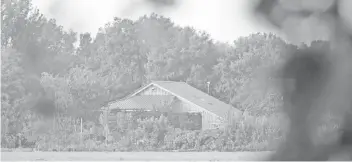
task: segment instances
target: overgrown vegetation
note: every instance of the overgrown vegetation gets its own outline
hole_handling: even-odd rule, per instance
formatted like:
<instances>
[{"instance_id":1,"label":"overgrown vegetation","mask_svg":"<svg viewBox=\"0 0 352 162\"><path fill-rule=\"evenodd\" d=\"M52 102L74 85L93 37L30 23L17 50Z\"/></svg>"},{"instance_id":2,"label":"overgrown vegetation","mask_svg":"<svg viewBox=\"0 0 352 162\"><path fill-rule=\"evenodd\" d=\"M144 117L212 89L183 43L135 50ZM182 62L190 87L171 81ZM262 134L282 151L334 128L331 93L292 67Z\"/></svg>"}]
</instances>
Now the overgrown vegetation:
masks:
<instances>
[{"instance_id":1,"label":"overgrown vegetation","mask_svg":"<svg viewBox=\"0 0 352 162\"><path fill-rule=\"evenodd\" d=\"M73 31L64 31L62 27L57 25L54 19L47 19L31 6L30 0L7 0L2 3L1 38L1 91L2 147L34 147L41 150L88 150L142 151L147 150L168 151L172 150L185 151L250 151L269 150L274 148L273 143L282 140L278 110L282 103L281 96L275 88L275 78L269 73L275 70L271 67L280 63L285 53L299 48L287 43L273 34L257 33L235 40L230 44L216 42L206 33L190 27L181 27L174 24L170 19L154 14L141 17L135 21L117 18L108 23L94 36L88 33L79 34ZM197 131L182 130L169 127L160 130L156 121L149 119L138 121L136 127L130 128L131 124L123 124L119 127L127 127L124 132L114 132L106 138L97 124L96 112L108 101L121 98L153 80L184 81L207 93L207 82L210 82L209 91L211 95L244 111L246 115L235 124L225 130ZM83 132L80 132L80 117L85 121ZM321 45L326 42L316 41L315 45ZM74 48L79 35L79 46ZM104 138L109 142L104 144Z\"/></svg>"},{"instance_id":2,"label":"overgrown vegetation","mask_svg":"<svg viewBox=\"0 0 352 162\"><path fill-rule=\"evenodd\" d=\"M23 134L21 141L22 148L34 148L41 151L260 151L271 150L274 148L272 144L280 141L280 130L274 127L269 123L268 119L253 121L251 123L243 119L227 129L209 130L204 131L198 130L183 130L179 128L175 128L170 125L166 126L162 126L159 119L154 117L141 120L125 120L120 124L116 125L115 130L111 131L109 135L105 141L104 127L87 121L83 127L83 133L79 132L80 123L66 125L65 127L53 129L49 132L46 132L39 135L33 134L32 136ZM19 145L20 138L17 140L10 136L2 136L8 139L2 142L2 147L13 148Z\"/></svg>"}]
</instances>

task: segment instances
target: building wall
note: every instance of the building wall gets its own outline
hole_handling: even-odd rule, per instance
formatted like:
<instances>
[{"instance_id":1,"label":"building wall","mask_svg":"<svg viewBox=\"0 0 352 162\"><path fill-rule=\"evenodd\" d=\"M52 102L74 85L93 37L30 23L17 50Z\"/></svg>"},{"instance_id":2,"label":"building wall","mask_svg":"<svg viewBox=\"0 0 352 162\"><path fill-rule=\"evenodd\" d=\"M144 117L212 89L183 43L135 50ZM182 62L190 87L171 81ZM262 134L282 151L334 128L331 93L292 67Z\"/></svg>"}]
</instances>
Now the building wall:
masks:
<instances>
[{"instance_id":1,"label":"building wall","mask_svg":"<svg viewBox=\"0 0 352 162\"><path fill-rule=\"evenodd\" d=\"M202 129L212 129L220 127L224 124L224 120L212 113L194 104L184 101L175 98L174 101L171 106L172 108L172 112L201 112L202 114ZM144 90L137 94L135 95L172 95L169 93L159 88L154 86L150 86L150 87Z\"/></svg>"},{"instance_id":2,"label":"building wall","mask_svg":"<svg viewBox=\"0 0 352 162\"><path fill-rule=\"evenodd\" d=\"M182 101L178 100L180 99L175 98L174 101L171 106L172 108L172 112L176 113L180 113L185 112L187 111L183 111L182 108Z\"/></svg>"},{"instance_id":3,"label":"building wall","mask_svg":"<svg viewBox=\"0 0 352 162\"><path fill-rule=\"evenodd\" d=\"M149 87L137 94L138 95L171 95L170 93L159 88L154 86L151 86ZM182 112L184 111L180 110L180 102L176 97L171 105L171 108L172 112Z\"/></svg>"},{"instance_id":4,"label":"building wall","mask_svg":"<svg viewBox=\"0 0 352 162\"><path fill-rule=\"evenodd\" d=\"M213 129L221 127L221 126L224 123L222 119L216 115L194 104L188 103L190 102L180 101L180 111L185 112L201 112L202 116L202 129Z\"/></svg>"}]
</instances>

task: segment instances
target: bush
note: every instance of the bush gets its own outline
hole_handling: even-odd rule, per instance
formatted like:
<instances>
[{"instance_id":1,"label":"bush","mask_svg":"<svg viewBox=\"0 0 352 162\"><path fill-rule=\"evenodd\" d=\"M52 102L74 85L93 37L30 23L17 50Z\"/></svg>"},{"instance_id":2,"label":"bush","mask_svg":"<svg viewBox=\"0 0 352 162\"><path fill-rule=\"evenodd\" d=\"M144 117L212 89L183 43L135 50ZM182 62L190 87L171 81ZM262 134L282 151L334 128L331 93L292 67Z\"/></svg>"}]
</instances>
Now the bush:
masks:
<instances>
[{"instance_id":1,"label":"bush","mask_svg":"<svg viewBox=\"0 0 352 162\"><path fill-rule=\"evenodd\" d=\"M2 148L16 148L21 146L23 148L33 148L43 151L233 151L270 151L275 149L277 144L282 141L285 130L281 127L284 120L277 116L262 116L256 117L248 116L244 116L233 123L234 124L223 129L207 130L185 130L180 128L176 128L171 125L166 125L160 124L160 119L153 117L134 120L125 120L116 124L107 137L105 137L104 129L101 125L88 123L84 123L82 135L78 129L80 124L76 122L77 126L67 125L61 129L51 131L43 134L29 135L31 133L15 134L6 134L2 136ZM332 118L324 122L318 130L322 135L316 139L328 141L325 135L333 137L333 130L337 129L336 119Z\"/></svg>"},{"instance_id":2,"label":"bush","mask_svg":"<svg viewBox=\"0 0 352 162\"><path fill-rule=\"evenodd\" d=\"M160 121L154 117L136 120L128 120L121 124L116 124L117 128L110 132L108 137L103 136L101 131L90 131L99 128L93 128L86 127L82 134L72 131L66 130L66 135L61 135L64 133L49 133L40 135L35 141L35 148L42 151L266 151L274 149L273 143L276 143L282 140L280 128L271 123L274 122L278 123L277 118L271 117L271 121L266 117L258 117L256 118L244 117L225 129L209 130L183 130L179 128L175 128L170 125L165 127L160 125Z\"/></svg>"}]
</instances>

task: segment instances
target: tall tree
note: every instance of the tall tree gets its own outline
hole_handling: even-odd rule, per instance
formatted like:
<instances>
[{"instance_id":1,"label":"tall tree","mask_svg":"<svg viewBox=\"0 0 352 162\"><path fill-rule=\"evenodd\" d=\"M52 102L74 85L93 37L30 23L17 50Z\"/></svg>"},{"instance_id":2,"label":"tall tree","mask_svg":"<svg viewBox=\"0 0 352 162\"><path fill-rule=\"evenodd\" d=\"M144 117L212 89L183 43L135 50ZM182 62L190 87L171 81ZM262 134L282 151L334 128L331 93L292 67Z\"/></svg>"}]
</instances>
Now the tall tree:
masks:
<instances>
[{"instance_id":1,"label":"tall tree","mask_svg":"<svg viewBox=\"0 0 352 162\"><path fill-rule=\"evenodd\" d=\"M258 111L270 107L266 105L273 102L264 99L272 92L267 89L262 89L265 79L260 82L256 81L256 78L263 76L268 77L265 73L271 70L271 66L279 62L281 57L290 47L280 38L272 34L266 34L256 33L258 34L253 34L247 37L242 37L235 41L234 44L235 48L219 59L219 64L215 66L215 73L220 79L216 87L217 93L225 94L221 99L232 104L236 107L243 109L249 109L257 108ZM281 97L277 96L277 100ZM273 110L271 109L267 111Z\"/></svg>"}]
</instances>

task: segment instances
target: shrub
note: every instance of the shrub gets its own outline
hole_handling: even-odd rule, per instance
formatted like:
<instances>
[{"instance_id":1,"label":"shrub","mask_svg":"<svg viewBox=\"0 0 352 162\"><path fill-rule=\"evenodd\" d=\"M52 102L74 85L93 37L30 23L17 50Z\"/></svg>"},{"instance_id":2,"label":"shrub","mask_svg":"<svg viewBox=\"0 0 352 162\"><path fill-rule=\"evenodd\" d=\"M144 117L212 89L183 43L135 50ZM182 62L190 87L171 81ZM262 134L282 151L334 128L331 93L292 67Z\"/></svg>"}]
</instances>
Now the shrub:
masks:
<instances>
[{"instance_id":1,"label":"shrub","mask_svg":"<svg viewBox=\"0 0 352 162\"><path fill-rule=\"evenodd\" d=\"M66 132L53 132L40 135L35 141L35 147L40 150L45 151L265 151L273 149L272 143L280 141L282 139L280 134L282 134L279 128L275 126L272 122L278 122L277 118L259 117L255 118L245 117L240 119L230 126L225 129L209 130L185 130L169 125L165 127L160 125L160 121L154 117L135 120L125 120L119 124L117 124L115 129L111 131L109 136L105 137L101 130L101 126L96 125L94 128L85 127L82 134L71 130L66 130ZM7 140L9 144L12 140ZM96 129L100 129L98 132ZM4 147L9 147L9 145Z\"/></svg>"},{"instance_id":2,"label":"shrub","mask_svg":"<svg viewBox=\"0 0 352 162\"><path fill-rule=\"evenodd\" d=\"M282 141L285 130L280 127L284 121L280 116L263 116L257 117L245 116L236 121L232 126L229 126L224 129L206 130L185 130L168 125L163 127L157 118L152 117L143 119L133 120L126 120L121 124L117 124L115 129L111 131L107 138L104 135L102 126L97 125L93 128L85 127L82 134L78 131L70 130L74 127L67 127L66 131L61 130L53 131L35 136L31 136L21 135L21 138L8 134L2 136L2 148L14 148L19 146L18 139L21 139L22 147L29 147L44 151L267 151L274 150L277 144ZM318 131L328 134L339 126L331 119L324 121ZM320 137L317 139L326 139Z\"/></svg>"}]
</instances>

